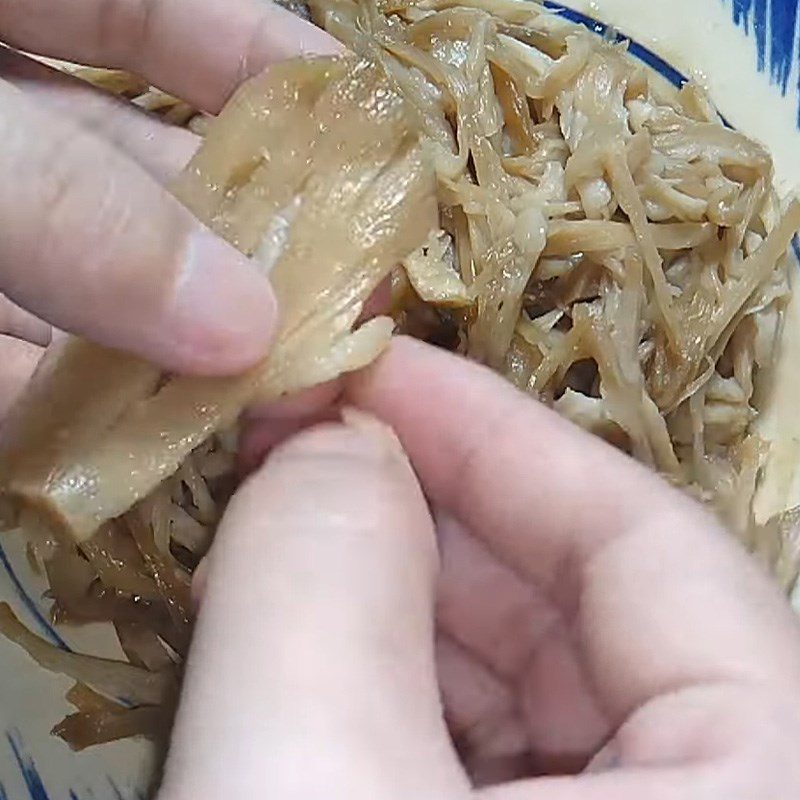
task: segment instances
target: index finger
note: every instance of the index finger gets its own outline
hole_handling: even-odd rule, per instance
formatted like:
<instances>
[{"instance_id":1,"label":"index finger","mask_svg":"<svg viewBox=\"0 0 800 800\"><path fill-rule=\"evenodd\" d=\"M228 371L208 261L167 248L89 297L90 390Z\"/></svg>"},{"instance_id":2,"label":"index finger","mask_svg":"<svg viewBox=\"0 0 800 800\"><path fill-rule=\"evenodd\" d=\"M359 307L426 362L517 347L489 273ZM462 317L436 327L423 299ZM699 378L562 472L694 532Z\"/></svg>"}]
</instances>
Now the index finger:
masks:
<instances>
[{"instance_id":1,"label":"index finger","mask_svg":"<svg viewBox=\"0 0 800 800\"><path fill-rule=\"evenodd\" d=\"M796 691L800 680L800 630L788 605L761 572L700 507L631 460L567 422L486 369L409 340L398 340L373 368L349 382L350 400L391 425L399 436L432 503L450 510L503 561L550 593L579 642L597 691L612 719L620 719L654 697L696 684L741 681Z\"/></svg>"},{"instance_id":2,"label":"index finger","mask_svg":"<svg viewBox=\"0 0 800 800\"><path fill-rule=\"evenodd\" d=\"M373 368L349 379L349 391L356 403L372 411L396 429L433 501L453 513L472 529L492 531L492 549L504 551L516 568L541 584L557 577L571 560L589 558L593 551L638 522L643 514L669 513L692 506L678 494L662 493L659 480L643 467L580 430L487 369L409 339L396 339L389 351ZM527 532L535 516L537 526L532 538Z\"/></svg>"},{"instance_id":3,"label":"index finger","mask_svg":"<svg viewBox=\"0 0 800 800\"><path fill-rule=\"evenodd\" d=\"M337 41L321 30L268 0L88 0L78 3L61 0L0 0L0 38L14 47L34 53L95 66L121 68L141 75L153 84L206 111L217 112L240 83L276 61L303 54L334 54L342 50Z\"/></svg>"}]
</instances>

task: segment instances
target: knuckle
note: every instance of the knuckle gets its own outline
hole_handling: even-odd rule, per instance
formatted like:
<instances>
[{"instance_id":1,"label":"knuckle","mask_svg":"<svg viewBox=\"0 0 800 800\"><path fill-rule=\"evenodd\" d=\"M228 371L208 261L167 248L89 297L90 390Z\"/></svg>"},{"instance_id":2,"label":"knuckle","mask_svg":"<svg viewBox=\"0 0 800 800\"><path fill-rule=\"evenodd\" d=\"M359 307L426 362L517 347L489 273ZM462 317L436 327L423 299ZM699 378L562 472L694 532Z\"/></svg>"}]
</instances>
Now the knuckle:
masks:
<instances>
[{"instance_id":1,"label":"knuckle","mask_svg":"<svg viewBox=\"0 0 800 800\"><path fill-rule=\"evenodd\" d=\"M114 52L121 63L129 67L133 67L141 63L150 51L152 42L158 27L158 20L163 0L101 0L97 17L97 47L100 52Z\"/></svg>"},{"instance_id":2,"label":"knuckle","mask_svg":"<svg viewBox=\"0 0 800 800\"><path fill-rule=\"evenodd\" d=\"M52 332L49 325L41 321L25 310L13 303L6 295L0 294L0 334L7 335L35 344L46 346L51 342Z\"/></svg>"},{"instance_id":3,"label":"knuckle","mask_svg":"<svg viewBox=\"0 0 800 800\"><path fill-rule=\"evenodd\" d=\"M71 266L97 259L98 230L104 227L110 189L110 171L102 166L96 171L89 171L89 161L82 137L69 138L55 135L44 151L40 152L41 164L37 202L41 216L41 229L33 245L36 249L36 258L43 266L58 261L66 262ZM98 179L102 181L99 191L93 184Z\"/></svg>"},{"instance_id":4,"label":"knuckle","mask_svg":"<svg viewBox=\"0 0 800 800\"><path fill-rule=\"evenodd\" d=\"M134 181L126 164L113 152L101 146L83 133L65 137L56 135L41 155L40 185L36 202L42 220L30 245L38 274L47 276L55 284L64 285L65 274L69 276L69 290L63 295L75 303L91 304L114 298L124 299L126 308L138 308L156 301L166 282L173 281L180 263L182 226L165 214L157 196L151 197Z\"/></svg>"},{"instance_id":5,"label":"knuckle","mask_svg":"<svg viewBox=\"0 0 800 800\"><path fill-rule=\"evenodd\" d=\"M35 154L37 168L32 205L38 219L38 226L29 243L31 250L29 256L41 270L46 270L48 266L59 260L69 260L71 254L65 251L64 231L73 227L74 208L78 203L84 180L81 175L84 159L77 159L75 141L62 129L53 129L45 140L40 143ZM79 227L75 233L83 231L83 227Z\"/></svg>"}]
</instances>

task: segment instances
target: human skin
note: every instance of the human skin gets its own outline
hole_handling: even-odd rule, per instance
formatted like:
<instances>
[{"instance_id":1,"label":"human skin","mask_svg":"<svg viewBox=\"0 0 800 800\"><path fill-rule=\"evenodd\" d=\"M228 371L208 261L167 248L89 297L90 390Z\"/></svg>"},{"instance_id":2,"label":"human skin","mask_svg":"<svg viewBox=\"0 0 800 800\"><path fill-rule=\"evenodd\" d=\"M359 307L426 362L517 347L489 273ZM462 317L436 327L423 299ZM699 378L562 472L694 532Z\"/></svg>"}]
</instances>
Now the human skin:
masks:
<instances>
[{"instance_id":1,"label":"human skin","mask_svg":"<svg viewBox=\"0 0 800 800\"><path fill-rule=\"evenodd\" d=\"M279 446L236 496L214 547L184 694L161 799L238 796L296 798L465 798L553 800L766 800L800 797L800 779L792 745L800 733L798 623L766 579L701 510L650 475L478 368L402 341L375 368L347 384L346 401L395 429L400 440L361 417L311 430ZM211 236L161 188L185 165L198 142L9 50L0 53L0 122L4 135L0 164L0 288L5 298L0 306L0 413L16 397L56 327L135 352L181 372L233 372L265 354L274 324L274 303L268 285L239 255ZM210 113L218 110L239 82L279 58L305 51L336 52L335 42L280 11L253 0L86 0L0 0L0 39L20 49L135 71ZM264 427L249 455L256 461L271 440ZM587 766L581 776L553 777Z\"/></svg>"},{"instance_id":2,"label":"human skin","mask_svg":"<svg viewBox=\"0 0 800 800\"><path fill-rule=\"evenodd\" d=\"M224 374L241 371L265 355L277 320L276 302L268 282L243 255L209 232L163 188L185 164L199 143L190 133L171 128L10 49L0 49L0 218L4 229L0 241L0 350L7 368L0 380L0 411L9 405L51 336L51 326L139 354L175 371ZM0 0L0 42L21 50L94 65L128 69L203 110L216 113L240 82L277 60L304 53L336 53L340 47L328 35L272 4L251 0Z\"/></svg>"},{"instance_id":3,"label":"human skin","mask_svg":"<svg viewBox=\"0 0 800 800\"><path fill-rule=\"evenodd\" d=\"M231 501L196 590L201 606L160 800L207 797L395 799L570 800L789 800L800 795L800 766L794 752L800 731L800 626L788 605L762 571L704 509L625 456L579 430L482 367L402 338L375 366L347 383L343 402L361 412L301 433L276 446Z\"/></svg>"}]
</instances>

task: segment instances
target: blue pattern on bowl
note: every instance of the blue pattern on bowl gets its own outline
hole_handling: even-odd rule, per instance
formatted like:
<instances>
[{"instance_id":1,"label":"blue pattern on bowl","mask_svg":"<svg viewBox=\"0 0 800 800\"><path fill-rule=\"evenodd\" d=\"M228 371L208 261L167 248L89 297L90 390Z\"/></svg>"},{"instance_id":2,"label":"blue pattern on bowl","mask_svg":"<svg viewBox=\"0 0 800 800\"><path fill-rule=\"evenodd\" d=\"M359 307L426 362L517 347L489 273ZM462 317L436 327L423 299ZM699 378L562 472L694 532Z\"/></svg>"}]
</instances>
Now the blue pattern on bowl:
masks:
<instances>
[{"instance_id":1,"label":"blue pattern on bowl","mask_svg":"<svg viewBox=\"0 0 800 800\"><path fill-rule=\"evenodd\" d=\"M51 623L41 611L38 605L28 594L15 572L1 544L0 547L0 563L5 571L22 603L35 621L41 635L62 649L69 651L70 649Z\"/></svg>"},{"instance_id":2,"label":"blue pattern on bowl","mask_svg":"<svg viewBox=\"0 0 800 800\"><path fill-rule=\"evenodd\" d=\"M16 730L6 733L6 739L23 778L30 800L56 800L56 796L51 796L46 789L38 769L32 757L25 751L20 733ZM145 800L144 792L136 791L130 796L124 795L112 777L108 775L107 780L108 786L115 800ZM74 789L70 789L68 796L69 800L93 800L96 796L93 790L88 790L81 798ZM0 782L0 800L17 800L8 794L2 782Z\"/></svg>"},{"instance_id":3,"label":"blue pattern on bowl","mask_svg":"<svg viewBox=\"0 0 800 800\"><path fill-rule=\"evenodd\" d=\"M756 47L756 65L759 72L766 72L768 67L771 82L779 87L783 95L788 94L789 80L794 64L800 57L800 49L797 32L798 4L797 0L730 0L732 18L734 23L755 39ZM800 104L798 110L798 126L800 126Z\"/></svg>"}]
</instances>

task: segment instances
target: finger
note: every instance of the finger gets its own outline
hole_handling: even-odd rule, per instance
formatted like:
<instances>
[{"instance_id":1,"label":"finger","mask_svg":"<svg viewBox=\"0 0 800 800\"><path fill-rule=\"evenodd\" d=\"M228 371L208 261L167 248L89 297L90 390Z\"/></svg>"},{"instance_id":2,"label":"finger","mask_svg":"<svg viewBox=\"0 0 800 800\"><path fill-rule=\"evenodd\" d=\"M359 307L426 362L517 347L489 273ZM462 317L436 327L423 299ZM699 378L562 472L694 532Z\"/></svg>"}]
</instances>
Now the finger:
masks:
<instances>
[{"instance_id":1,"label":"finger","mask_svg":"<svg viewBox=\"0 0 800 800\"><path fill-rule=\"evenodd\" d=\"M447 722L462 760L474 784L494 783L532 775L534 765L526 730L518 711L514 691L494 673L448 636L440 633L437 638L436 659Z\"/></svg>"},{"instance_id":2,"label":"finger","mask_svg":"<svg viewBox=\"0 0 800 800\"><path fill-rule=\"evenodd\" d=\"M436 684L433 647L433 592L436 558L432 524L417 483L395 440L373 424L330 425L301 435L280 448L235 497L220 528L209 559L207 589L199 615L161 798L258 796L268 779L270 796L288 798L324 797L357 800L460 797L466 785L446 734Z\"/></svg>"},{"instance_id":3,"label":"finger","mask_svg":"<svg viewBox=\"0 0 800 800\"><path fill-rule=\"evenodd\" d=\"M562 623L562 616L551 600L493 555L489 549L457 520L441 512L437 516L437 527L442 559L442 568L437 590L437 620L441 628L484 661L495 673L510 683L517 681L527 667L543 640Z\"/></svg>"},{"instance_id":4,"label":"finger","mask_svg":"<svg viewBox=\"0 0 800 800\"><path fill-rule=\"evenodd\" d=\"M527 780L483 789L477 793L476 800L645 800L696 800L714 800L718 798L735 796L709 793L706 789L714 779L709 775L710 769L683 770L666 768L622 773L606 773L600 775ZM736 794L737 799L747 797L743 794Z\"/></svg>"},{"instance_id":5,"label":"finger","mask_svg":"<svg viewBox=\"0 0 800 800\"><path fill-rule=\"evenodd\" d=\"M237 459L237 466L241 475L245 476L259 467L271 450L293 436L321 423L339 421L340 417L339 408L328 405L318 406L304 412L299 412L295 415L287 415L292 410L281 403L280 415L264 418L253 422L241 433ZM315 393L309 400L302 394L296 399L299 405L308 409L308 402L315 402L321 396Z\"/></svg>"},{"instance_id":6,"label":"finger","mask_svg":"<svg viewBox=\"0 0 800 800\"><path fill-rule=\"evenodd\" d=\"M52 340L52 327L47 323L39 319L0 294L0 334L16 338L41 347L47 346Z\"/></svg>"},{"instance_id":7,"label":"finger","mask_svg":"<svg viewBox=\"0 0 800 800\"><path fill-rule=\"evenodd\" d=\"M0 82L0 122L5 134L0 152L0 214L5 232L0 242L0 287L13 301L60 328L83 335L108 346L127 349L174 370L207 373L236 372L249 366L265 354L275 321L275 300L270 286L245 257L213 235L147 174L109 145L65 121L45 114L20 92Z\"/></svg>"},{"instance_id":8,"label":"finger","mask_svg":"<svg viewBox=\"0 0 800 800\"><path fill-rule=\"evenodd\" d=\"M191 598L195 609L199 608L205 593L209 566L208 556L204 556L192 574L191 587Z\"/></svg>"},{"instance_id":9,"label":"finger","mask_svg":"<svg viewBox=\"0 0 800 800\"><path fill-rule=\"evenodd\" d=\"M286 422L306 419L312 421L321 412L336 405L342 393L342 382L337 379L316 386L289 397L278 400L268 404L264 404L252 407L246 411L246 421L258 424L265 422Z\"/></svg>"},{"instance_id":10,"label":"finger","mask_svg":"<svg viewBox=\"0 0 800 800\"><path fill-rule=\"evenodd\" d=\"M199 138L187 130L167 124L142 110L81 80L7 48L0 46L0 77L23 91L48 112L72 119L91 132L105 139L125 152L161 183L165 183L177 175L188 162L199 144Z\"/></svg>"},{"instance_id":11,"label":"finger","mask_svg":"<svg viewBox=\"0 0 800 800\"><path fill-rule=\"evenodd\" d=\"M142 75L152 83L197 107L213 112L218 111L236 87L245 79L263 70L268 64L304 53L331 54L342 50L337 42L321 30L274 4L263 0L90 0L76 4L60 0L0 0L0 33L5 41L19 49L92 65L122 68Z\"/></svg>"},{"instance_id":12,"label":"finger","mask_svg":"<svg viewBox=\"0 0 800 800\"><path fill-rule=\"evenodd\" d=\"M32 343L8 336L0 335L0 360L2 367L0 374L0 424L11 407L19 397L27 384L44 352L42 348Z\"/></svg>"},{"instance_id":13,"label":"finger","mask_svg":"<svg viewBox=\"0 0 800 800\"><path fill-rule=\"evenodd\" d=\"M639 759L633 767L620 769L611 762L606 764L606 771L591 772L578 777L535 779L490 788L478 793L478 800L641 800L720 800L742 800L797 797L800 790L800 772L793 743L798 732L798 717L785 710L795 704L785 697L774 697L768 702L730 686L697 688L691 697L664 697L663 705L684 706L677 715L668 714L660 727L645 738L638 734L639 744L629 748L638 751ZM649 752L641 745L649 738Z\"/></svg>"},{"instance_id":14,"label":"finger","mask_svg":"<svg viewBox=\"0 0 800 800\"><path fill-rule=\"evenodd\" d=\"M242 470L246 473L258 466L270 449L291 435L320 422L338 418L339 409L338 404L342 394L344 383L341 377L272 403L255 405L248 409L240 440L239 459ZM358 324L388 312L390 304L391 280L386 278L367 300L361 314Z\"/></svg>"},{"instance_id":15,"label":"finger","mask_svg":"<svg viewBox=\"0 0 800 800\"><path fill-rule=\"evenodd\" d=\"M461 645L463 652L484 665L513 689L538 771L544 773L579 771L611 732L608 723L598 706L594 687L583 663L572 631L557 607L532 583L524 581L514 572L496 559L482 543L467 532L461 524L445 515L437 515L442 564L437 596L437 621L440 628Z\"/></svg>"},{"instance_id":16,"label":"finger","mask_svg":"<svg viewBox=\"0 0 800 800\"><path fill-rule=\"evenodd\" d=\"M380 315L388 313L391 306L392 278L388 277L381 282L370 297L367 300L362 311L360 323Z\"/></svg>"},{"instance_id":17,"label":"finger","mask_svg":"<svg viewBox=\"0 0 800 800\"><path fill-rule=\"evenodd\" d=\"M649 511L654 488L661 487L655 476L593 437L588 436L486 369L409 339L396 339L389 351L373 368L349 379L350 398L395 426L432 500L467 524L476 535L492 531L491 549L504 555L514 567L549 589L566 562L577 555L584 557L622 530L627 529ZM656 493L655 499L662 507L681 502L680 495ZM534 510L548 510L536 516L532 539L530 531ZM425 387L426 402L417 402L419 387ZM620 476L630 485L618 485Z\"/></svg>"},{"instance_id":18,"label":"finger","mask_svg":"<svg viewBox=\"0 0 800 800\"><path fill-rule=\"evenodd\" d=\"M800 634L794 615L762 573L698 507L623 455L561 419L485 369L415 342L400 341L366 374L350 382L350 399L395 428L433 502L451 511L503 561L540 585L578 627L579 643L593 672L590 676L612 719L620 719L651 698L695 683L725 681L766 682L794 692L800 680Z\"/></svg>"}]
</instances>

